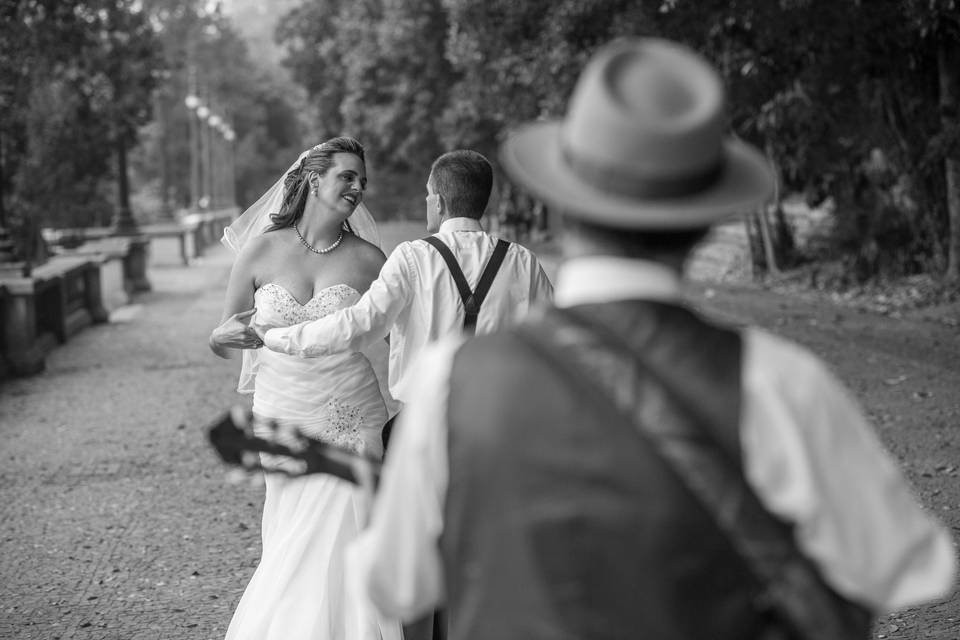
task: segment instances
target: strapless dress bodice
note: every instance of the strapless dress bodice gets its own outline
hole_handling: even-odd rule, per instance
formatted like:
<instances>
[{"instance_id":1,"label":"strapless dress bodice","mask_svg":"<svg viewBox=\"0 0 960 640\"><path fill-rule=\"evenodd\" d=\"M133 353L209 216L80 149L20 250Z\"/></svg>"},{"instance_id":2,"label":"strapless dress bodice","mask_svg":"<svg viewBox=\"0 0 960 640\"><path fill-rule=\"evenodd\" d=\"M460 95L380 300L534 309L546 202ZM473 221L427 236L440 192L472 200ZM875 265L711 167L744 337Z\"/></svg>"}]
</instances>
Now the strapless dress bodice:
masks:
<instances>
[{"instance_id":1,"label":"strapless dress bodice","mask_svg":"<svg viewBox=\"0 0 960 640\"><path fill-rule=\"evenodd\" d=\"M355 302L361 296L357 290L347 284L337 284L318 290L310 300L302 303L283 286L275 283L267 283L258 288L255 294L257 313L260 322L274 326L288 326L317 319Z\"/></svg>"},{"instance_id":2,"label":"strapless dress bodice","mask_svg":"<svg viewBox=\"0 0 960 640\"><path fill-rule=\"evenodd\" d=\"M376 456L382 455L380 430L388 417L376 374L368 360L362 353L351 351L314 358L300 358L260 348L254 390L253 409L259 416L294 423L308 436L321 441ZM318 319L354 303L361 296L357 290L347 284L338 284L318 290L310 300L302 303L280 284L268 283L258 288L255 293L256 314L253 322L272 327L284 327Z\"/></svg>"}]
</instances>

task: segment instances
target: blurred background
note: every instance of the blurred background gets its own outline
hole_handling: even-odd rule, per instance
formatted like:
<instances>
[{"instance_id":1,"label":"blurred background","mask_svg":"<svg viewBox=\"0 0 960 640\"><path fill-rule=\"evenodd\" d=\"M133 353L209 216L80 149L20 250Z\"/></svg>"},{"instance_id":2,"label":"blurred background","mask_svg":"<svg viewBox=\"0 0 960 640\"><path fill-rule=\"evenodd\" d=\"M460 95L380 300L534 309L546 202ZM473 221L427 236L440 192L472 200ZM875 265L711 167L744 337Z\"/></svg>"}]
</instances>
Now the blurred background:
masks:
<instances>
[{"instance_id":1,"label":"blurred background","mask_svg":"<svg viewBox=\"0 0 960 640\"><path fill-rule=\"evenodd\" d=\"M472 147L495 159L497 142L509 126L527 120L560 115L581 66L598 45L621 35L657 35L689 43L717 64L730 86L730 126L736 134L762 147L779 169L782 184L775 201L761 211L746 213L744 227L758 274L810 265L809 278L840 284L923 274L938 291L954 291L960 268L960 9L953 0L274 0L3 0L0 39L0 261L42 260L40 236L70 240L70 229L135 230L137 225L179 220L192 212L246 207L307 147L341 132L359 138L368 150L369 206L381 220L420 217L428 165L437 154L455 147ZM501 197L492 218L519 239L550 228L550 213L502 180Z\"/></svg>"}]
</instances>

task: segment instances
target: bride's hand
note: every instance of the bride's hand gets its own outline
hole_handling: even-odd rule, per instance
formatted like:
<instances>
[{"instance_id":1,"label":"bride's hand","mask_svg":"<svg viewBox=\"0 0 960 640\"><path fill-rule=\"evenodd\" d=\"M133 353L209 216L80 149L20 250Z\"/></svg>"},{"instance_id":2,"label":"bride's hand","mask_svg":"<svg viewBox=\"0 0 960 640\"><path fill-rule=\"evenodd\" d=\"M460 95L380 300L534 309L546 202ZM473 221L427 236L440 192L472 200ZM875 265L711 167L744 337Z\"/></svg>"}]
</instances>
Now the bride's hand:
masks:
<instances>
[{"instance_id":1,"label":"bride's hand","mask_svg":"<svg viewBox=\"0 0 960 640\"><path fill-rule=\"evenodd\" d=\"M257 310L254 308L231 315L219 326L214 329L210 338L211 347L222 349L226 348L241 349L255 349L263 346L261 338L250 324L250 319Z\"/></svg>"},{"instance_id":2,"label":"bride's hand","mask_svg":"<svg viewBox=\"0 0 960 640\"><path fill-rule=\"evenodd\" d=\"M256 322L252 322L250 326L260 340L262 346L265 335L268 330L276 327L270 326L272 325Z\"/></svg>"}]
</instances>

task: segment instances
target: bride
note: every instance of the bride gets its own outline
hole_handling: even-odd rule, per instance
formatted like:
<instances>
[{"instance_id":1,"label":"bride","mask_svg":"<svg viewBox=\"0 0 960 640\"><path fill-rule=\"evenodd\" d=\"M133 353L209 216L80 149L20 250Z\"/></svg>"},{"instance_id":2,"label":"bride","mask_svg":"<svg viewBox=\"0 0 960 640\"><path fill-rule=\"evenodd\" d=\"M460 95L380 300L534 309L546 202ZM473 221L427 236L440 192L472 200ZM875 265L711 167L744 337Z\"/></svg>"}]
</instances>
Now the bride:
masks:
<instances>
[{"instance_id":1,"label":"bride","mask_svg":"<svg viewBox=\"0 0 960 640\"><path fill-rule=\"evenodd\" d=\"M224 242L238 253L228 282L223 322L211 332L210 348L221 357L229 357L233 349L243 349L239 392L253 392L253 411L257 417L295 424L310 437L376 457L382 456L381 430L388 417L388 406L372 361L385 373L386 345L376 355L351 352L306 360L257 348L262 345L250 325L287 326L315 319L355 302L377 276L385 258L379 247L375 223L361 203L366 181L364 149L355 139L339 136L304 152L283 178L224 232ZM361 529L365 513L362 495L352 485L331 476L319 475L291 478L268 473L263 511L261 560L240 601L227 632L227 640L384 640L402 638L399 622L381 618L348 583L344 570L344 550Z\"/></svg>"}]
</instances>

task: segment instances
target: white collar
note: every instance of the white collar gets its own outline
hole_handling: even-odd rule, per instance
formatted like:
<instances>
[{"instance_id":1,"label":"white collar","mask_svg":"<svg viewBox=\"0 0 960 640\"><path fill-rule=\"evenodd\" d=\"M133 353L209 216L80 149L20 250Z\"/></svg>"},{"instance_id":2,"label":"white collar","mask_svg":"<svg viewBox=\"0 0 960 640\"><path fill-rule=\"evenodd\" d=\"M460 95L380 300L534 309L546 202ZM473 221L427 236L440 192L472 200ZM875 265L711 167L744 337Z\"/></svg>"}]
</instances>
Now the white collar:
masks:
<instances>
[{"instance_id":1,"label":"white collar","mask_svg":"<svg viewBox=\"0 0 960 640\"><path fill-rule=\"evenodd\" d=\"M600 303L632 299L675 301L680 297L681 276L676 271L656 262L609 256L587 256L567 260L559 266L553 302L559 307L567 307L581 304Z\"/></svg>"},{"instance_id":2,"label":"white collar","mask_svg":"<svg viewBox=\"0 0 960 640\"><path fill-rule=\"evenodd\" d=\"M438 231L439 232L474 231L483 231L480 221L476 219L467 217L453 217L442 222Z\"/></svg>"}]
</instances>

